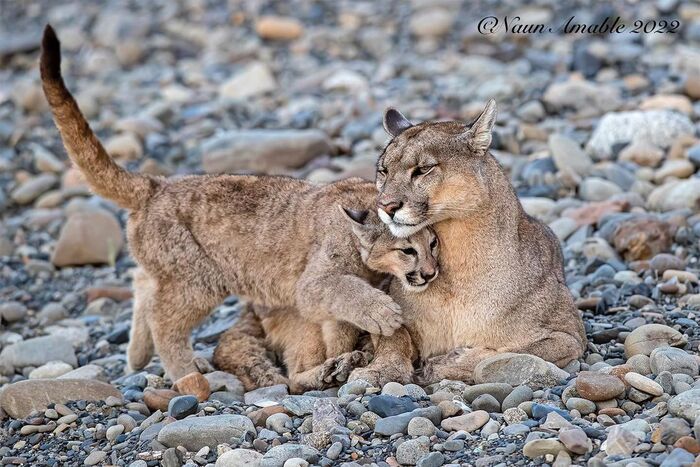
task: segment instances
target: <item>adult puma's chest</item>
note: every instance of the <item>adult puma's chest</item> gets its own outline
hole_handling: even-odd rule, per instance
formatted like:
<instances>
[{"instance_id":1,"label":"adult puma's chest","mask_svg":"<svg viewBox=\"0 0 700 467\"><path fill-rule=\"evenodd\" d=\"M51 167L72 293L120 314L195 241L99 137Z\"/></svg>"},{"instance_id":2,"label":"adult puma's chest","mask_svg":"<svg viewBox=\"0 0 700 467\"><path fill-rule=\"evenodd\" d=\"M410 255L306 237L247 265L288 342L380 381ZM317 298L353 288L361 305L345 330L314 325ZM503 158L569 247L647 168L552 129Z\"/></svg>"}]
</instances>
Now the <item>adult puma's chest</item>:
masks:
<instances>
[{"instance_id":1,"label":"adult puma's chest","mask_svg":"<svg viewBox=\"0 0 700 467\"><path fill-rule=\"evenodd\" d=\"M446 353L458 347L487 346L492 342L493 328L498 325L492 297L488 290L489 284L487 280L477 280L466 283L457 282L455 277L438 278L425 292L417 294L403 294L395 298L402 308L406 324L417 346L422 358Z\"/></svg>"}]
</instances>

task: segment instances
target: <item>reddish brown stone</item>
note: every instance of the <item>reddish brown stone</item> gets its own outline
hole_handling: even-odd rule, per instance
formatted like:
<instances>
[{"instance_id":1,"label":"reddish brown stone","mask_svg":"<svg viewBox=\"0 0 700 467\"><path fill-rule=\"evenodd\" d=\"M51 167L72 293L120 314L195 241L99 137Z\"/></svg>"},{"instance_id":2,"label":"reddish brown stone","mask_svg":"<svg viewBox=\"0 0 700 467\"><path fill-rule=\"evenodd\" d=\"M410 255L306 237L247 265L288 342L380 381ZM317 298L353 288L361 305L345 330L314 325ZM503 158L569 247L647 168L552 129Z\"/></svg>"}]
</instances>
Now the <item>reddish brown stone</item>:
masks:
<instances>
[{"instance_id":1,"label":"reddish brown stone","mask_svg":"<svg viewBox=\"0 0 700 467\"><path fill-rule=\"evenodd\" d=\"M669 251L672 245L673 233L673 229L670 224L656 219L646 218L638 218L623 221L619 224L613 236L613 245L618 252L628 261L632 261L648 259L659 253Z\"/></svg>"},{"instance_id":2,"label":"reddish brown stone","mask_svg":"<svg viewBox=\"0 0 700 467\"><path fill-rule=\"evenodd\" d=\"M591 202L577 208L570 208L563 211L562 215L574 219L579 226L597 224L600 219L605 215L612 213L629 211L630 207L629 202L622 200L611 201Z\"/></svg>"},{"instance_id":3,"label":"reddish brown stone","mask_svg":"<svg viewBox=\"0 0 700 467\"><path fill-rule=\"evenodd\" d=\"M173 385L173 389L181 394L186 395L188 394L196 396L199 401L202 402L207 400L211 394L208 380L199 372L193 372L177 380Z\"/></svg>"},{"instance_id":4,"label":"reddish brown stone","mask_svg":"<svg viewBox=\"0 0 700 467\"><path fill-rule=\"evenodd\" d=\"M153 411L158 410L165 412L167 412L169 403L171 399L181 394L177 392L169 389L146 389L144 392L144 402L149 409Z\"/></svg>"},{"instance_id":5,"label":"reddish brown stone","mask_svg":"<svg viewBox=\"0 0 700 467\"><path fill-rule=\"evenodd\" d=\"M613 399L625 391L625 385L617 376L606 374L587 371L579 372L579 374L576 379L576 391L584 398L593 401L603 401Z\"/></svg>"},{"instance_id":6,"label":"reddish brown stone","mask_svg":"<svg viewBox=\"0 0 700 467\"><path fill-rule=\"evenodd\" d=\"M694 438L690 436L684 436L679 438L674 445L674 447L680 448L684 449L692 454L697 456L700 452L700 442Z\"/></svg>"},{"instance_id":7,"label":"reddish brown stone","mask_svg":"<svg viewBox=\"0 0 700 467\"><path fill-rule=\"evenodd\" d=\"M578 309L583 310L595 310L600 302L602 297L587 297L585 298L580 298L576 300L576 305Z\"/></svg>"},{"instance_id":8,"label":"reddish brown stone","mask_svg":"<svg viewBox=\"0 0 700 467\"><path fill-rule=\"evenodd\" d=\"M253 422L256 427L264 427L266 422L267 418L274 414L279 413L286 413L284 406L278 404L266 407L256 410L252 412L247 415Z\"/></svg>"},{"instance_id":9,"label":"reddish brown stone","mask_svg":"<svg viewBox=\"0 0 700 467\"><path fill-rule=\"evenodd\" d=\"M99 298L109 298L116 301L123 301L131 299L133 296L131 289L127 287L92 287L87 289L87 302L89 303Z\"/></svg>"},{"instance_id":10,"label":"reddish brown stone","mask_svg":"<svg viewBox=\"0 0 700 467\"><path fill-rule=\"evenodd\" d=\"M598 414L607 415L611 417L617 416L621 416L626 415L626 413L623 409L616 407L607 407L609 408L604 408L598 411Z\"/></svg>"}]
</instances>

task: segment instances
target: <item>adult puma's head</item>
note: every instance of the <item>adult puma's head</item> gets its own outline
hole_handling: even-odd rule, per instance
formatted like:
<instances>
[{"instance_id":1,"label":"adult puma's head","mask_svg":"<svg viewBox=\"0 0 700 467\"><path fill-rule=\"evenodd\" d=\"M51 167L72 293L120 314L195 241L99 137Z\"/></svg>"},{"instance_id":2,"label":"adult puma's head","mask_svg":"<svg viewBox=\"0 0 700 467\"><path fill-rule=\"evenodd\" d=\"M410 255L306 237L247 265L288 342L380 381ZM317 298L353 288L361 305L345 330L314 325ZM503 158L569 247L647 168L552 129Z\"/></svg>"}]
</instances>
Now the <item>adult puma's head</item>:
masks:
<instances>
[{"instance_id":1,"label":"adult puma's head","mask_svg":"<svg viewBox=\"0 0 700 467\"><path fill-rule=\"evenodd\" d=\"M382 221L388 225L394 235L406 237L431 224L450 218L465 217L488 201L488 175L485 170L487 154L492 138L491 133L496 117L496 105L494 100L490 100L481 114L471 126L457 121L429 122L413 125L398 111L390 108L384 114L384 128L393 138L377 162L378 214Z\"/></svg>"},{"instance_id":2,"label":"adult puma's head","mask_svg":"<svg viewBox=\"0 0 700 467\"><path fill-rule=\"evenodd\" d=\"M374 213L366 210L358 211L345 208L341 208L351 225L353 233L357 239L362 260L370 270L393 275L399 279L404 287L410 291L422 291L437 277L439 270L438 262L439 244L438 238L433 230L429 228L423 229L410 236L403 238L394 236L386 225L382 223Z\"/></svg>"}]
</instances>

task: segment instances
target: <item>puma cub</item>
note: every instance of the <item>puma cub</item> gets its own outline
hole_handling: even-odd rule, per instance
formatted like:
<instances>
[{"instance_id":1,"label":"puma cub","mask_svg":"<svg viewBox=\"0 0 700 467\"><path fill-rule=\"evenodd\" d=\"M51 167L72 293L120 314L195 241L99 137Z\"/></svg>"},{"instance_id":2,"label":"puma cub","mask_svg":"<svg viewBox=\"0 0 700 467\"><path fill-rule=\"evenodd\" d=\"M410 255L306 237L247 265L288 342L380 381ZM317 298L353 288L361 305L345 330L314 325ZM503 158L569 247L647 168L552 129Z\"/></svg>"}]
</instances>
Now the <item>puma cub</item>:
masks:
<instances>
[{"instance_id":1,"label":"puma cub","mask_svg":"<svg viewBox=\"0 0 700 467\"><path fill-rule=\"evenodd\" d=\"M323 186L292 178L225 175L215 176L188 176L173 180L127 172L112 160L87 123L63 81L60 69L60 44L51 26L45 27L40 65L44 91L70 159L79 167L93 191L131 211L126 229L131 252L142 270L135 282L135 301L128 360L132 370L144 367L156 350L169 377L174 380L201 368L204 362L195 361L190 339L191 329L208 315L210 309L232 293L273 308L293 306L309 320L339 320L374 334L391 335L402 323L400 307L387 294L376 288L388 272L394 274L408 287L425 287L435 276L438 269L418 270L421 235L397 239L372 215L340 209L339 205L366 209L374 205L377 192L373 184L355 178ZM392 245L380 250L374 251L377 245Z\"/></svg>"}]
</instances>

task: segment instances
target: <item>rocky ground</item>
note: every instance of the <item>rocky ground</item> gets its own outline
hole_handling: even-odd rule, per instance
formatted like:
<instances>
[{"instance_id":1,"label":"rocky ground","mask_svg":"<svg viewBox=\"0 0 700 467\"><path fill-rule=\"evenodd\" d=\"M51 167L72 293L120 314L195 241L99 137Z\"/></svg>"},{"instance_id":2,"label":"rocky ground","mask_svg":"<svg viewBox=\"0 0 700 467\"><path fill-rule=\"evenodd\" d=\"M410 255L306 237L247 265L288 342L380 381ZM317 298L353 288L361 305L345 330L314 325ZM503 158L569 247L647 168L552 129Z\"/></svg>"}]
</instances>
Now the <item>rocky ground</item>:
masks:
<instances>
[{"instance_id":1,"label":"rocky ground","mask_svg":"<svg viewBox=\"0 0 700 467\"><path fill-rule=\"evenodd\" d=\"M700 112L700 6L673 0L618 3L592 10L585 1L473 2L415 0L411 2L245 1L87 1L4 1L0 7L0 215L0 457L3 465L214 465L218 466L497 465L700 465L700 393L698 347L700 201L700 140L696 137ZM387 139L380 125L382 108L394 104L412 119L472 118L490 96L500 103L493 151L510 174L526 210L549 224L562 241L568 283L583 315L590 343L585 357L560 371L532 356L504 356L480 365L474 386L448 380L429 387L393 384L377 389L355 381L336 390L289 396L285 386L245 393L236 378L221 372L189 376L172 390L157 361L140 374L123 374L132 303L130 289L132 261L123 242L126 213L89 193L79 174L69 166L38 85L37 49L41 28L50 20L64 44L64 72L83 110L113 156L131 169L166 175L209 172L268 172L325 181L356 175L373 178L373 164ZM683 25L677 34L479 35L475 22L491 13L520 15L523 22L559 24L573 14L581 23L619 14L627 23L646 18L678 18ZM194 334L197 351L209 357L218 335L235 321L239 306L232 296Z\"/></svg>"}]
</instances>

